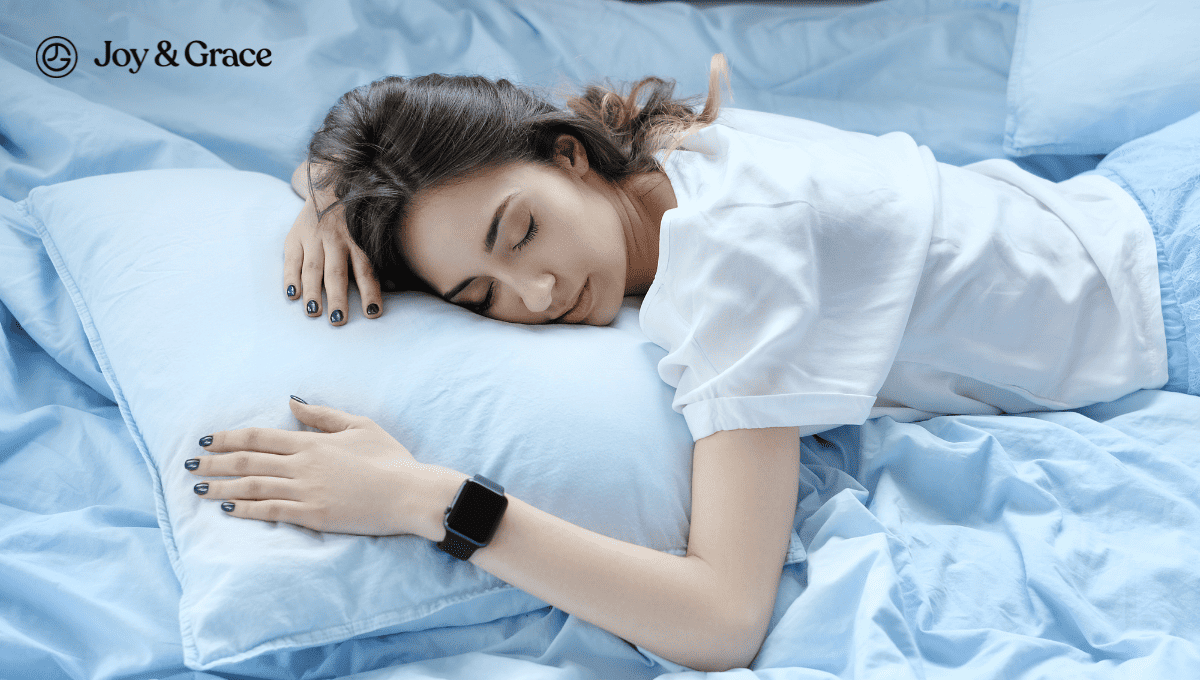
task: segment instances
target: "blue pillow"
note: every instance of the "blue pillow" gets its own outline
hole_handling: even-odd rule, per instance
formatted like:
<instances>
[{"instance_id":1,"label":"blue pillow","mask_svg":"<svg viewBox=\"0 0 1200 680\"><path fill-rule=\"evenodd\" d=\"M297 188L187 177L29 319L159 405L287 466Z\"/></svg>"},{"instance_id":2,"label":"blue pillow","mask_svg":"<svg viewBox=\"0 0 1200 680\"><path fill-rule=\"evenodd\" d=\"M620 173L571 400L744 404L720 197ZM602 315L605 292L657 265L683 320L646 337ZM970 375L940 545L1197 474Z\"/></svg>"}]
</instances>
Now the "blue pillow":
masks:
<instances>
[{"instance_id":1,"label":"blue pillow","mask_svg":"<svg viewBox=\"0 0 1200 680\"><path fill-rule=\"evenodd\" d=\"M1107 154L1120 145L1182 119L1200 109L1200 7L1196 0L1021 0L1008 86L1004 151L1010 155L1053 154Z\"/></svg>"},{"instance_id":2,"label":"blue pillow","mask_svg":"<svg viewBox=\"0 0 1200 680\"><path fill-rule=\"evenodd\" d=\"M419 536L372 538L317 533L296 526L235 519L196 496L182 462L201 453L197 439L215 430L254 426L298 428L287 405L289 394L372 418L412 451L416 459L494 478L516 496L564 519L615 538L678 554L685 553L690 503L691 438L682 417L669 407L673 392L656 374L661 352L638 329L636 300L629 299L613 327L521 326L488 320L420 293L389 295L383 317L332 327L325 318L311 319L283 295L281 243L302 203L286 183L266 175L228 170L156 170L92 177L36 189L18 206L38 232L80 315L87 337L155 481L160 524L182 589L180 619L186 665L197 670L225 667L270 652L334 643L353 637L483 622L547 606L470 564L456 561ZM789 562L803 559L803 549L794 535Z\"/></svg>"}]
</instances>

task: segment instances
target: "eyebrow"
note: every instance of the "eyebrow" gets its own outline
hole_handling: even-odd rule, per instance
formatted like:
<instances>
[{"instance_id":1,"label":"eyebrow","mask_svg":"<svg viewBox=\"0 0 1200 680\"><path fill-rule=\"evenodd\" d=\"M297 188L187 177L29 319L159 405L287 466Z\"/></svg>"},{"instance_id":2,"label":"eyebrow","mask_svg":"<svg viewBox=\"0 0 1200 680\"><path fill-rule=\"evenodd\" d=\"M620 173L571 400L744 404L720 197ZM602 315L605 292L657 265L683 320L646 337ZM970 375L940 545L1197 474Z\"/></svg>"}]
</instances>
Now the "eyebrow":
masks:
<instances>
[{"instance_id":1,"label":"eyebrow","mask_svg":"<svg viewBox=\"0 0 1200 680\"><path fill-rule=\"evenodd\" d=\"M488 230L485 236L484 243L485 250L487 254L491 254L497 239L499 225L506 210L511 200L519 191L519 189L507 195L498 206L494 213ZM476 277L469 277L460 283L442 296L444 300L449 302L474 281Z\"/></svg>"}]
</instances>

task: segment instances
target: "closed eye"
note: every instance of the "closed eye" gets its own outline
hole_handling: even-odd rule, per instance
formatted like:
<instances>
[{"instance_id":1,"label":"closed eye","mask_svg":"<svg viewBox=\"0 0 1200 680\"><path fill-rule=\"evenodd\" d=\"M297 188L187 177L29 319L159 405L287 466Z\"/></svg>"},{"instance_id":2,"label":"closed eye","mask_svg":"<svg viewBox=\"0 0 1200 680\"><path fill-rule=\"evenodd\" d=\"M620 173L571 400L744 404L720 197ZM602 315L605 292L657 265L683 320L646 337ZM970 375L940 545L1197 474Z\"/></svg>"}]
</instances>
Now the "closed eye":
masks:
<instances>
[{"instance_id":1,"label":"closed eye","mask_svg":"<svg viewBox=\"0 0 1200 680\"><path fill-rule=\"evenodd\" d=\"M535 221L531 213L530 217L528 230L524 238L513 247L517 250L521 249L531 241L538 230Z\"/></svg>"},{"instance_id":2,"label":"closed eye","mask_svg":"<svg viewBox=\"0 0 1200 680\"><path fill-rule=\"evenodd\" d=\"M494 293L495 283L493 280L489 285L485 298L480 303L473 305L464 305L476 314L485 315L490 311L494 301Z\"/></svg>"},{"instance_id":3,"label":"closed eye","mask_svg":"<svg viewBox=\"0 0 1200 680\"><path fill-rule=\"evenodd\" d=\"M473 305L467 305L469 309L478 314L485 315L489 312L494 302L495 282L493 281L489 285L485 298L480 303ZM535 220L531 214L527 231L525 237L518 243L513 248L519 250L532 241L538 230Z\"/></svg>"}]
</instances>

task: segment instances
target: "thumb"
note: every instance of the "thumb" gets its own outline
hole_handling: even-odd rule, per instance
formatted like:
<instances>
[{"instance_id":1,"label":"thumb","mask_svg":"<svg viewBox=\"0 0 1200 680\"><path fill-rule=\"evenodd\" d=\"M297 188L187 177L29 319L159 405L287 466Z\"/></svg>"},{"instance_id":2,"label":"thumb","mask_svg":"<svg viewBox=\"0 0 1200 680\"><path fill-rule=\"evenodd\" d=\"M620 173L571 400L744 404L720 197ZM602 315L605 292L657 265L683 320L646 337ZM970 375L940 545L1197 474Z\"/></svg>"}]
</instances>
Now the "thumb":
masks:
<instances>
[{"instance_id":1,"label":"thumb","mask_svg":"<svg viewBox=\"0 0 1200 680\"><path fill-rule=\"evenodd\" d=\"M351 428L356 417L342 411L325 406L311 405L292 394L290 405L293 414L304 424L318 429L327 433L338 432Z\"/></svg>"}]
</instances>

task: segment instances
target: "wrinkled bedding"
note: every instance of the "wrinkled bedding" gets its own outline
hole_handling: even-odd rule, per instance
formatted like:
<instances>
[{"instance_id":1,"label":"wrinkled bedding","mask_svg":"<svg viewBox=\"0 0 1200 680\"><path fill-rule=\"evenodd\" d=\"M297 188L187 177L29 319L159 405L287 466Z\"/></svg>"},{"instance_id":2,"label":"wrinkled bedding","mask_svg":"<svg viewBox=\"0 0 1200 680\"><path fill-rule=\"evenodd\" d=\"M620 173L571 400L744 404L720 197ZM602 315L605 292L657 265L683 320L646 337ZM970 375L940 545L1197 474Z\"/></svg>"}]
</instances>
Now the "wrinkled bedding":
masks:
<instances>
[{"instance_id":1,"label":"wrinkled bedding","mask_svg":"<svg viewBox=\"0 0 1200 680\"><path fill-rule=\"evenodd\" d=\"M65 0L48 13L39 2L8 2L0 22L0 506L0 678L125 680L227 678L690 678L701 676L551 607L481 623L371 636L263 655L225 667L196 671L185 665L179 611L181 587L167 554L149 473L113 391L82 331L82 322L36 231L15 207L33 188L99 174L163 168L237 168L288 178L314 125L341 92L387 73L478 72L549 88L601 78L628 80L652 73L675 77L682 94L704 93L710 53L723 50L733 66L732 103L870 133L904 130L956 165L1003 156L1005 96L1018 4L979 0L891 0L851 7L787 5L453 0L404 2L252 3L213 10L156 3L109 3L104 10ZM991 417L943 417L911 424L884 418L801 440L802 476L795 526L805 556L784 569L768 637L752 667L712 675L725 678L1191 678L1200 659L1200 398L1162 391L1144 391L1076 411ZM272 49L271 66L158 66L153 61L160 40L180 49L195 39L215 47ZM69 37L82 56L73 73L52 79L37 69L36 48L51 35ZM1017 162L1046 178L1062 179L1095 166L1096 156L1025 156ZM149 51L138 72L100 65L106 44Z\"/></svg>"}]
</instances>

